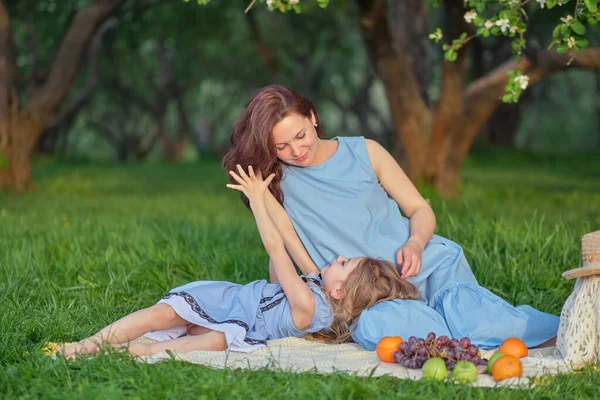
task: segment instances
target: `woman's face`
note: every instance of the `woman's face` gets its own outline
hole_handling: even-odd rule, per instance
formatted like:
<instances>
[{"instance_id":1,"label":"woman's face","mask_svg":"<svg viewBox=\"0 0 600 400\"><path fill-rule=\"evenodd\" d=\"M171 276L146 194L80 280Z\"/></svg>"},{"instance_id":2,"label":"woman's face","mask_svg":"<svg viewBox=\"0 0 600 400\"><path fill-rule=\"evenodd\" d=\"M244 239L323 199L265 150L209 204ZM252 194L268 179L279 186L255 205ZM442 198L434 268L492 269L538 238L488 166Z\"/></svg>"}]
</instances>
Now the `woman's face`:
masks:
<instances>
[{"instance_id":1,"label":"woman's face","mask_svg":"<svg viewBox=\"0 0 600 400\"><path fill-rule=\"evenodd\" d=\"M277 157L282 161L288 164L305 167L312 165L316 152L319 140L316 130L314 126L315 120L313 115L310 119L298 114L290 114L273 127L273 136L277 153Z\"/></svg>"}]
</instances>

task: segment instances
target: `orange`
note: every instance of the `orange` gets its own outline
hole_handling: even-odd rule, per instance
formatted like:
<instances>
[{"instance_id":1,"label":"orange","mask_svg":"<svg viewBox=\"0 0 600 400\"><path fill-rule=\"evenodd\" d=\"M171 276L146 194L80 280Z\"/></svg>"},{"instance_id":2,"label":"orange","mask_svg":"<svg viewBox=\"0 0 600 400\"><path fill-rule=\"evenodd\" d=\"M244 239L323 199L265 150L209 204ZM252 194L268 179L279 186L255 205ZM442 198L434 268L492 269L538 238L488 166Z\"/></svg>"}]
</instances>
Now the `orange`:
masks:
<instances>
[{"instance_id":1,"label":"orange","mask_svg":"<svg viewBox=\"0 0 600 400\"><path fill-rule=\"evenodd\" d=\"M499 358L493 363L492 368L492 373L493 377L496 382L509 378L516 377L521 377L523 374L523 367L521 361L517 357L510 355L506 355Z\"/></svg>"},{"instance_id":2,"label":"orange","mask_svg":"<svg viewBox=\"0 0 600 400\"><path fill-rule=\"evenodd\" d=\"M393 354L399 350L399 346L403 341L402 337L396 336L386 336L379 340L376 346L376 353L380 360L390 363L394 363L395 361Z\"/></svg>"},{"instance_id":3,"label":"orange","mask_svg":"<svg viewBox=\"0 0 600 400\"><path fill-rule=\"evenodd\" d=\"M517 338L512 337L507 339L502 343L498 349L498 351L503 353L506 355L510 355L518 358L522 358L528 356L528 349L525 343L521 340Z\"/></svg>"}]
</instances>

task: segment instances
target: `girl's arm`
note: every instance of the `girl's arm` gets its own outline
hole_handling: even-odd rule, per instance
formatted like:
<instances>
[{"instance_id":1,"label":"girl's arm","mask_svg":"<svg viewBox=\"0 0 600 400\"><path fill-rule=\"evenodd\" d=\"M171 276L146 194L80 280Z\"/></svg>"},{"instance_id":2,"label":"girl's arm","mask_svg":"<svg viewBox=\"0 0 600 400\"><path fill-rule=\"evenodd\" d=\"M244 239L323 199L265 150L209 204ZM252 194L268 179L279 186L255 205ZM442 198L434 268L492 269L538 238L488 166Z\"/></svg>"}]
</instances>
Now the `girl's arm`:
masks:
<instances>
[{"instance_id":1,"label":"girl's arm","mask_svg":"<svg viewBox=\"0 0 600 400\"><path fill-rule=\"evenodd\" d=\"M243 192L248 198L264 246L269 256L278 279L289 302L293 321L298 329L303 330L310 326L315 308L315 301L311 290L297 273L289 256L286 251L283 238L268 214L265 202L265 195L266 189L273 178L274 174L263 180L255 176L252 167L248 168L248 174L238 165L238 171L239 175L232 171L229 172L240 185L234 185L228 184L227 187Z\"/></svg>"},{"instance_id":2,"label":"girl's arm","mask_svg":"<svg viewBox=\"0 0 600 400\"><path fill-rule=\"evenodd\" d=\"M269 215L279 231L283 238L285 246L294 263L298 266L304 275L313 274L317 275L319 271L299 238L287 213L283 207L275 198L268 189L265 193L265 201ZM269 266L269 272L272 282L277 282L277 277L270 261Z\"/></svg>"},{"instance_id":3,"label":"girl's arm","mask_svg":"<svg viewBox=\"0 0 600 400\"><path fill-rule=\"evenodd\" d=\"M410 221L410 237L405 246L415 246L421 253L435 231L436 219L432 209L403 171L394 158L378 143L369 139L365 139L370 160L377 176L384 190L393 198ZM404 265L402 271L404 277L416 275L419 271L421 259L420 254L417 260L402 260ZM416 263L413 268L412 262Z\"/></svg>"}]
</instances>

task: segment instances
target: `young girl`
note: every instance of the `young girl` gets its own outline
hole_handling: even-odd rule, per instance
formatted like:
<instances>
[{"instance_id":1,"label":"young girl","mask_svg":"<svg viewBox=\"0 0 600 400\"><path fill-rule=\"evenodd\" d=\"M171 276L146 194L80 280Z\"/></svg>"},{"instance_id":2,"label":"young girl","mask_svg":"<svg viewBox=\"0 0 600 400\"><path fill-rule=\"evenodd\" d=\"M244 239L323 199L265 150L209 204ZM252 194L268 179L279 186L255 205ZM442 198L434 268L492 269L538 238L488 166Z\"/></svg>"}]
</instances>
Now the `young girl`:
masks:
<instances>
[{"instance_id":1,"label":"young girl","mask_svg":"<svg viewBox=\"0 0 600 400\"><path fill-rule=\"evenodd\" d=\"M246 352L266 345L267 340L293 336L297 337L329 328L325 334L332 342L344 342L350 339L349 325L358 317L361 311L383 300L402 299L415 299L420 297L415 286L401 279L394 265L388 262L362 257L347 259L341 256L320 271L313 265L314 274L299 277L285 249L282 237L266 210L265 192L274 175L264 180L249 167L248 174L238 165L238 174L231 172L238 185L226 185L243 193L249 200L263 244L271 259L275 283L268 284L264 279L243 285L226 282L203 281L193 282L170 291L158 304L131 314L106 327L92 336L59 351L67 358L83 353L96 353L105 343L117 347L126 347L131 354L138 356L151 355L162 351L187 352L197 350L230 350ZM129 342L143 335L160 341L149 344Z\"/></svg>"}]
</instances>

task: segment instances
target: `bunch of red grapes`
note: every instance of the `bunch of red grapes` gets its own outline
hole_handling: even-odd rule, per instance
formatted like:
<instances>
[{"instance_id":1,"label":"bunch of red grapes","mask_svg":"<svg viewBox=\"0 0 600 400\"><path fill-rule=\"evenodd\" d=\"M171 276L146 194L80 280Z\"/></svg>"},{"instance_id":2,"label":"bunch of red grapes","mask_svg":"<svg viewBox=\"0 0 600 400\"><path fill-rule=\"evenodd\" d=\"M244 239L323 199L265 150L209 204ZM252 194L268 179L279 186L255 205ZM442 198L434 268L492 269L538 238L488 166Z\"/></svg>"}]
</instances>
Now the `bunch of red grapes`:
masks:
<instances>
[{"instance_id":1,"label":"bunch of red grapes","mask_svg":"<svg viewBox=\"0 0 600 400\"><path fill-rule=\"evenodd\" d=\"M455 338L451 339L446 336L436 337L435 333L430 332L426 339L418 338L412 336L406 341L400 344L398 351L394 353L395 360L402 366L413 369L420 369L429 358L439 357L443 359L446 363L447 370L451 370L458 361L467 361L472 362L475 366L482 365L487 365L488 360L480 357L478 347L472 344L469 338L465 337L459 340Z\"/></svg>"}]
</instances>

